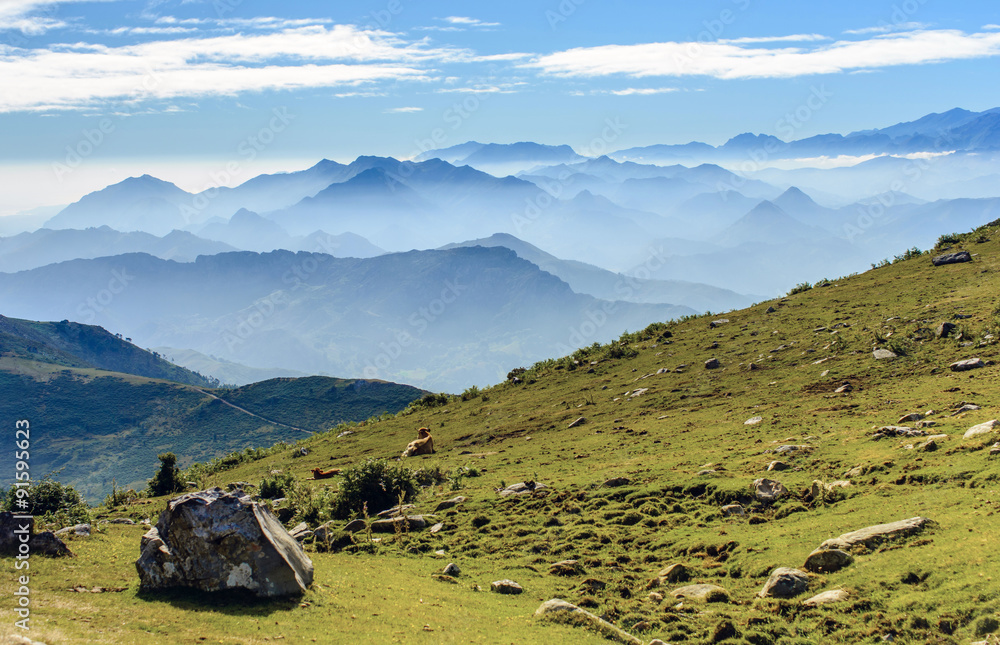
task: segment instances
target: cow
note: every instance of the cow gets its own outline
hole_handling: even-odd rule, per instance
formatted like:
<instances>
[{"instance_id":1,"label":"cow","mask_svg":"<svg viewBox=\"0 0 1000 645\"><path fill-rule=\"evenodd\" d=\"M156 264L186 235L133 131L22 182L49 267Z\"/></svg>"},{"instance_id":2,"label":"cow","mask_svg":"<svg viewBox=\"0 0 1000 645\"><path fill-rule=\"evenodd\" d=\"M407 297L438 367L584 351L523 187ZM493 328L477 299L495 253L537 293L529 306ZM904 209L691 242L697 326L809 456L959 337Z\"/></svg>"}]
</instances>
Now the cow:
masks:
<instances>
[{"instance_id":1,"label":"cow","mask_svg":"<svg viewBox=\"0 0 1000 645\"><path fill-rule=\"evenodd\" d=\"M433 440L429 432L429 428L423 427L418 430L418 439L415 440L408 444L401 457L406 457L427 454L431 454L435 452L433 444Z\"/></svg>"},{"instance_id":2,"label":"cow","mask_svg":"<svg viewBox=\"0 0 1000 645\"><path fill-rule=\"evenodd\" d=\"M318 467L312 469L313 477L315 479L323 479L330 478L340 473L342 469L332 469L325 471Z\"/></svg>"}]
</instances>

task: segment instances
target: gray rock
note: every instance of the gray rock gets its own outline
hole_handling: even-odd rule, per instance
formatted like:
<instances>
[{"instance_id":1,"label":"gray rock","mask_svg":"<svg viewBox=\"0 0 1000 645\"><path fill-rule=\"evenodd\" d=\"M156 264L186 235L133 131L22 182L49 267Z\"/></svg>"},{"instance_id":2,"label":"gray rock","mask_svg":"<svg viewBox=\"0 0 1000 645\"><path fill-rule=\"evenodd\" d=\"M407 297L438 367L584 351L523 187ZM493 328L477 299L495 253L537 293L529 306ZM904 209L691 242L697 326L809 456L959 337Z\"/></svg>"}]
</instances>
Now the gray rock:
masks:
<instances>
[{"instance_id":1,"label":"gray rock","mask_svg":"<svg viewBox=\"0 0 1000 645\"><path fill-rule=\"evenodd\" d=\"M938 326L935 332L935 336L940 339L941 338L947 338L951 333L957 329L957 325L953 323L949 322L945 322Z\"/></svg>"},{"instance_id":2,"label":"gray rock","mask_svg":"<svg viewBox=\"0 0 1000 645\"><path fill-rule=\"evenodd\" d=\"M956 372L968 371L974 369L985 367L985 363L978 357L959 361L953 363L949 366L950 370Z\"/></svg>"},{"instance_id":3,"label":"gray rock","mask_svg":"<svg viewBox=\"0 0 1000 645\"><path fill-rule=\"evenodd\" d=\"M221 591L239 588L245 589L260 597L276 597L303 593L313 582L313 565L298 543L266 508L245 497L216 488L183 495L171 500L155 526L142 537L140 558L136 562L141 591L175 587L192 587L207 591Z\"/></svg>"},{"instance_id":4,"label":"gray rock","mask_svg":"<svg viewBox=\"0 0 1000 645\"><path fill-rule=\"evenodd\" d=\"M587 422L585 417L580 417L575 420L569 424L568 428L574 428L582 425Z\"/></svg>"},{"instance_id":5,"label":"gray rock","mask_svg":"<svg viewBox=\"0 0 1000 645\"><path fill-rule=\"evenodd\" d=\"M844 550L838 549L817 549L808 556L803 566L806 571L817 573L829 573L839 570L853 562L853 556Z\"/></svg>"},{"instance_id":6,"label":"gray rock","mask_svg":"<svg viewBox=\"0 0 1000 645\"><path fill-rule=\"evenodd\" d=\"M345 526L343 530L347 532L354 533L361 531L366 529L367 525L364 519L355 519L350 522Z\"/></svg>"},{"instance_id":7,"label":"gray rock","mask_svg":"<svg viewBox=\"0 0 1000 645\"><path fill-rule=\"evenodd\" d=\"M601 485L604 487L618 487L628 485L632 481L627 477L616 477L607 480Z\"/></svg>"},{"instance_id":8,"label":"gray rock","mask_svg":"<svg viewBox=\"0 0 1000 645\"><path fill-rule=\"evenodd\" d=\"M846 601L850 595L845 591L841 589L836 589L823 592L803 601L802 604L808 607L814 607Z\"/></svg>"},{"instance_id":9,"label":"gray rock","mask_svg":"<svg viewBox=\"0 0 1000 645\"><path fill-rule=\"evenodd\" d=\"M964 433L963 438L967 439L982 435L989 434L993 432L1000 425L1000 421L994 419L974 426L970 428Z\"/></svg>"},{"instance_id":10,"label":"gray rock","mask_svg":"<svg viewBox=\"0 0 1000 645\"><path fill-rule=\"evenodd\" d=\"M512 484L499 491L498 494L503 497L514 495L529 495L535 492L535 491L547 488L547 486L539 482L529 481Z\"/></svg>"},{"instance_id":11,"label":"gray rock","mask_svg":"<svg viewBox=\"0 0 1000 645\"><path fill-rule=\"evenodd\" d=\"M924 415L917 413L912 413L904 416L897 420L896 425L902 425L906 423L913 422L921 421L924 417Z\"/></svg>"},{"instance_id":12,"label":"gray rock","mask_svg":"<svg viewBox=\"0 0 1000 645\"><path fill-rule=\"evenodd\" d=\"M750 426L760 424L764 419L760 416L756 416L751 418L744 421L744 425Z\"/></svg>"},{"instance_id":13,"label":"gray rock","mask_svg":"<svg viewBox=\"0 0 1000 645\"><path fill-rule=\"evenodd\" d=\"M969 251L960 251L960 252L944 254L939 255L932 258L932 262L933 266L941 266L951 264L969 262L973 260Z\"/></svg>"},{"instance_id":14,"label":"gray rock","mask_svg":"<svg viewBox=\"0 0 1000 645\"><path fill-rule=\"evenodd\" d=\"M514 595L523 593L523 588L517 582L507 579L491 582L491 591L502 594L509 595Z\"/></svg>"},{"instance_id":15,"label":"gray rock","mask_svg":"<svg viewBox=\"0 0 1000 645\"><path fill-rule=\"evenodd\" d=\"M900 426L882 426L872 437L875 441L882 438L905 437L919 437L926 436L927 432L923 430Z\"/></svg>"},{"instance_id":16,"label":"gray rock","mask_svg":"<svg viewBox=\"0 0 1000 645\"><path fill-rule=\"evenodd\" d=\"M763 598L771 597L780 598L790 598L805 592L808 587L809 581L808 574L799 570L785 567L781 567L773 571L758 595Z\"/></svg>"},{"instance_id":17,"label":"gray rock","mask_svg":"<svg viewBox=\"0 0 1000 645\"><path fill-rule=\"evenodd\" d=\"M765 312L766 313L768 314L776 312L776 310L773 306L769 306Z\"/></svg>"},{"instance_id":18,"label":"gray rock","mask_svg":"<svg viewBox=\"0 0 1000 645\"><path fill-rule=\"evenodd\" d=\"M889 350L885 349L875 349L873 352L873 357L878 360L886 359L890 359L897 358L897 355L893 352Z\"/></svg>"},{"instance_id":19,"label":"gray rock","mask_svg":"<svg viewBox=\"0 0 1000 645\"><path fill-rule=\"evenodd\" d=\"M89 537L91 534L91 524L82 523L60 529L54 532L55 536L74 535L81 537Z\"/></svg>"},{"instance_id":20,"label":"gray rock","mask_svg":"<svg viewBox=\"0 0 1000 645\"><path fill-rule=\"evenodd\" d=\"M441 522L439 522L430 527L430 533L435 534L439 532L444 528L444 524Z\"/></svg>"},{"instance_id":21,"label":"gray rock","mask_svg":"<svg viewBox=\"0 0 1000 645\"><path fill-rule=\"evenodd\" d=\"M296 540L301 542L306 537L313 534L309 529L307 524L305 522L301 522L297 525L289 530L289 534Z\"/></svg>"},{"instance_id":22,"label":"gray rock","mask_svg":"<svg viewBox=\"0 0 1000 645\"><path fill-rule=\"evenodd\" d=\"M453 562L447 565L443 570L443 574L452 577L459 577L461 572L460 568Z\"/></svg>"},{"instance_id":23,"label":"gray rock","mask_svg":"<svg viewBox=\"0 0 1000 645\"><path fill-rule=\"evenodd\" d=\"M599 617L579 607L561 599L552 599L543 603L535 612L536 618L579 626L585 626L598 632L609 640L626 645L643 645L642 641Z\"/></svg>"},{"instance_id":24,"label":"gray rock","mask_svg":"<svg viewBox=\"0 0 1000 645\"><path fill-rule=\"evenodd\" d=\"M434 512L437 512L449 509L454 507L465 502L467 498L463 496L457 496L451 499L442 501L435 507Z\"/></svg>"},{"instance_id":25,"label":"gray rock","mask_svg":"<svg viewBox=\"0 0 1000 645\"><path fill-rule=\"evenodd\" d=\"M377 520L371 523L371 528L372 532L391 533L426 529L430 525L423 515L414 515L405 517L394 517L385 519Z\"/></svg>"},{"instance_id":26,"label":"gray rock","mask_svg":"<svg viewBox=\"0 0 1000 645\"><path fill-rule=\"evenodd\" d=\"M981 409L979 405L965 403L953 412L950 416L956 416L966 412L979 410Z\"/></svg>"},{"instance_id":27,"label":"gray rock","mask_svg":"<svg viewBox=\"0 0 1000 645\"><path fill-rule=\"evenodd\" d=\"M549 567L549 573L553 575L567 576L580 575L585 573L585 571L578 561L570 559L572 560L565 560L551 564Z\"/></svg>"},{"instance_id":28,"label":"gray rock","mask_svg":"<svg viewBox=\"0 0 1000 645\"><path fill-rule=\"evenodd\" d=\"M826 540L820 545L820 549L842 549L848 551L853 547L862 544L869 548L873 547L879 543L914 534L923 530L932 521L922 517L915 517L904 520L872 526L843 534L839 537Z\"/></svg>"},{"instance_id":29,"label":"gray rock","mask_svg":"<svg viewBox=\"0 0 1000 645\"><path fill-rule=\"evenodd\" d=\"M705 369L716 369L721 367L721 363L719 362L717 358L712 358L706 361L705 361L704 365Z\"/></svg>"},{"instance_id":30,"label":"gray rock","mask_svg":"<svg viewBox=\"0 0 1000 645\"><path fill-rule=\"evenodd\" d=\"M681 599L700 600L708 602L729 602L729 594L725 589L717 585L709 584L696 584L682 587L670 592L671 596Z\"/></svg>"},{"instance_id":31,"label":"gray rock","mask_svg":"<svg viewBox=\"0 0 1000 645\"><path fill-rule=\"evenodd\" d=\"M773 502L788 494L787 490L779 481L763 478L754 481L752 485L756 499L763 502L768 503Z\"/></svg>"},{"instance_id":32,"label":"gray rock","mask_svg":"<svg viewBox=\"0 0 1000 645\"><path fill-rule=\"evenodd\" d=\"M658 577L661 581L672 583L687 581L690 575L688 569L682 563L673 563L659 572Z\"/></svg>"},{"instance_id":33,"label":"gray rock","mask_svg":"<svg viewBox=\"0 0 1000 645\"><path fill-rule=\"evenodd\" d=\"M1000 455L1000 441L991 446L989 452L989 456L992 457Z\"/></svg>"},{"instance_id":34,"label":"gray rock","mask_svg":"<svg viewBox=\"0 0 1000 645\"><path fill-rule=\"evenodd\" d=\"M395 506L377 513L376 516L383 518L390 518L401 517L416 507L412 503L400 506Z\"/></svg>"},{"instance_id":35,"label":"gray rock","mask_svg":"<svg viewBox=\"0 0 1000 645\"><path fill-rule=\"evenodd\" d=\"M34 518L23 519L10 512L0 512L0 554L7 555L44 555L53 557L68 556L74 556L63 541L50 531L34 533ZM28 535L26 548L22 539L23 535Z\"/></svg>"},{"instance_id":36,"label":"gray rock","mask_svg":"<svg viewBox=\"0 0 1000 645\"><path fill-rule=\"evenodd\" d=\"M852 384L848 383L844 383L844 384L840 386L833 391L836 393L847 393L852 392L854 388Z\"/></svg>"},{"instance_id":37,"label":"gray rock","mask_svg":"<svg viewBox=\"0 0 1000 645\"><path fill-rule=\"evenodd\" d=\"M731 504L722 507L721 510L723 516L746 516L746 512L744 508L739 504Z\"/></svg>"},{"instance_id":38,"label":"gray rock","mask_svg":"<svg viewBox=\"0 0 1000 645\"><path fill-rule=\"evenodd\" d=\"M137 523L133 520L128 518L113 518L109 520L109 523L114 524L134 525Z\"/></svg>"},{"instance_id":39,"label":"gray rock","mask_svg":"<svg viewBox=\"0 0 1000 645\"><path fill-rule=\"evenodd\" d=\"M782 445L775 449L775 453L781 454L785 454L797 452L802 451L811 451L814 447L810 445Z\"/></svg>"},{"instance_id":40,"label":"gray rock","mask_svg":"<svg viewBox=\"0 0 1000 645\"><path fill-rule=\"evenodd\" d=\"M782 471L787 470L791 467L789 465L783 462L779 461L773 461L768 464L767 471L771 472L774 471Z\"/></svg>"}]
</instances>

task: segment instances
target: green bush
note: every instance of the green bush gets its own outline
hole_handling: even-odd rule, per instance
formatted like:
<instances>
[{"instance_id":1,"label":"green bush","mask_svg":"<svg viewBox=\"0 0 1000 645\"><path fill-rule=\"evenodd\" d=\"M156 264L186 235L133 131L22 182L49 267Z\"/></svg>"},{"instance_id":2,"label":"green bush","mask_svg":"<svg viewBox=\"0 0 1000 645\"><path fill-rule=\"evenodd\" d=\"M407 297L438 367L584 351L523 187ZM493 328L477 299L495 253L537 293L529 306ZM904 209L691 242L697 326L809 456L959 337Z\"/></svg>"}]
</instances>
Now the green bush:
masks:
<instances>
[{"instance_id":1,"label":"green bush","mask_svg":"<svg viewBox=\"0 0 1000 645\"><path fill-rule=\"evenodd\" d=\"M287 493L291 489L294 483L294 477L289 473L278 473L264 478L260 485L260 497L267 499L274 499L288 496Z\"/></svg>"},{"instance_id":2,"label":"green bush","mask_svg":"<svg viewBox=\"0 0 1000 645\"><path fill-rule=\"evenodd\" d=\"M179 469L176 465L177 458L175 454L169 452L156 455L161 462L160 469L153 478L148 481L148 491L151 496L158 496L171 494L183 490L184 484L180 477L180 473Z\"/></svg>"},{"instance_id":3,"label":"green bush","mask_svg":"<svg viewBox=\"0 0 1000 645\"><path fill-rule=\"evenodd\" d=\"M789 291L787 295L790 296L805 292L812 289L814 287L808 282L804 282L798 284Z\"/></svg>"},{"instance_id":4,"label":"green bush","mask_svg":"<svg viewBox=\"0 0 1000 645\"><path fill-rule=\"evenodd\" d=\"M384 460L369 459L364 464L344 470L341 475L341 485L333 501L331 515L341 520L362 514L366 508L369 514L374 514L394 506L401 497L404 502L412 501L420 488L413 472L399 464L391 465Z\"/></svg>"},{"instance_id":5,"label":"green bush","mask_svg":"<svg viewBox=\"0 0 1000 645\"><path fill-rule=\"evenodd\" d=\"M71 485L64 485L47 477L42 480L31 484L28 488L28 508L19 507L17 493L18 487L12 487L6 491L2 504L2 509L16 513L33 515L43 523L52 523L64 526L73 524L90 522L89 508L78 491Z\"/></svg>"},{"instance_id":6,"label":"green bush","mask_svg":"<svg viewBox=\"0 0 1000 645\"><path fill-rule=\"evenodd\" d=\"M131 489L123 489L118 487L115 478L112 481L112 492L105 497L104 504L105 508L110 509L120 506L126 506L136 501L139 496L135 490Z\"/></svg>"},{"instance_id":7,"label":"green bush","mask_svg":"<svg viewBox=\"0 0 1000 645\"><path fill-rule=\"evenodd\" d=\"M467 401L479 397L482 393L477 386L473 385L468 388L464 391L461 396L462 401Z\"/></svg>"}]
</instances>

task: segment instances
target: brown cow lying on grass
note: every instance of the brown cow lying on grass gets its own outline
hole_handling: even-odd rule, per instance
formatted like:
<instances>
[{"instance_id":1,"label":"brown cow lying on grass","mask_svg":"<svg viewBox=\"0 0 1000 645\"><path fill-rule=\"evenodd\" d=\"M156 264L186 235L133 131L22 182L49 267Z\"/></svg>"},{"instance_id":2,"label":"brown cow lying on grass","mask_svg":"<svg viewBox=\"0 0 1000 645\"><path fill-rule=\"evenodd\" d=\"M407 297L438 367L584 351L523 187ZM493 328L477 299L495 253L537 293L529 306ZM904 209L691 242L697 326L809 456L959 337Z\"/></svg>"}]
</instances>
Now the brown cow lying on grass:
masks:
<instances>
[{"instance_id":1,"label":"brown cow lying on grass","mask_svg":"<svg viewBox=\"0 0 1000 645\"><path fill-rule=\"evenodd\" d=\"M313 469L312 468L313 478L316 479L321 479L330 478L340 473L342 469L332 469L325 471L318 467Z\"/></svg>"},{"instance_id":2,"label":"brown cow lying on grass","mask_svg":"<svg viewBox=\"0 0 1000 645\"><path fill-rule=\"evenodd\" d=\"M415 440L408 444L401 457L413 456L427 454L432 454L435 452L433 444L433 440L429 432L429 428L423 427L418 430L418 439Z\"/></svg>"}]
</instances>

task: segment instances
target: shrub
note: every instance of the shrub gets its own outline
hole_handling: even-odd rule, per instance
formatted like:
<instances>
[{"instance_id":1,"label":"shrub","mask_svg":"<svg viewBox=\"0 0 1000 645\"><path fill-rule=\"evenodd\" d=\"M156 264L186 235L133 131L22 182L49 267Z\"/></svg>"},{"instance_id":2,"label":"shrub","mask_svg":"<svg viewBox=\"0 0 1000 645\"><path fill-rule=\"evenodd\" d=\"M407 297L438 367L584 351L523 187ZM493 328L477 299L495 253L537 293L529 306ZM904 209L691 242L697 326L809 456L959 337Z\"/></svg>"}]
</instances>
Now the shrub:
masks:
<instances>
[{"instance_id":1,"label":"shrub","mask_svg":"<svg viewBox=\"0 0 1000 645\"><path fill-rule=\"evenodd\" d=\"M477 386L473 385L468 388L462 393L461 397L462 401L467 401L480 396L482 394L480 390Z\"/></svg>"},{"instance_id":2,"label":"shrub","mask_svg":"<svg viewBox=\"0 0 1000 645\"><path fill-rule=\"evenodd\" d=\"M623 359L636 357L639 353L637 349L628 346L618 341L612 341L603 352L602 357L606 359Z\"/></svg>"},{"instance_id":3,"label":"shrub","mask_svg":"<svg viewBox=\"0 0 1000 645\"><path fill-rule=\"evenodd\" d=\"M260 497L267 499L274 499L288 496L287 493L291 489L294 483L294 477L289 473L279 473L264 478L260 485Z\"/></svg>"},{"instance_id":4,"label":"shrub","mask_svg":"<svg viewBox=\"0 0 1000 645\"><path fill-rule=\"evenodd\" d=\"M109 509L121 506L126 506L136 501L139 497L137 492L132 489L122 489L118 487L115 478L112 482L113 491L107 495L104 501L105 508Z\"/></svg>"},{"instance_id":5,"label":"shrub","mask_svg":"<svg viewBox=\"0 0 1000 645\"><path fill-rule=\"evenodd\" d=\"M148 491L151 496L158 496L171 494L183 490L184 486L183 482L180 478L180 473L179 469L176 465L177 458L175 454L169 452L160 454L157 456L161 463L160 469L153 478L148 481Z\"/></svg>"},{"instance_id":6,"label":"shrub","mask_svg":"<svg viewBox=\"0 0 1000 645\"><path fill-rule=\"evenodd\" d=\"M363 464L346 470L342 473L340 488L333 500L331 515L339 519L345 519L361 513L366 507L371 512L377 512L393 507L401 497L404 502L413 501L419 488L413 472L400 465L391 465L384 460L369 459Z\"/></svg>"},{"instance_id":7,"label":"shrub","mask_svg":"<svg viewBox=\"0 0 1000 645\"><path fill-rule=\"evenodd\" d=\"M942 235L937 239L936 247L942 247L948 245L959 243L963 237L961 234L957 233L948 234Z\"/></svg>"},{"instance_id":8,"label":"shrub","mask_svg":"<svg viewBox=\"0 0 1000 645\"><path fill-rule=\"evenodd\" d=\"M805 292L813 288L809 282L804 282L798 284L789 291L787 295L790 296Z\"/></svg>"},{"instance_id":9,"label":"shrub","mask_svg":"<svg viewBox=\"0 0 1000 645\"><path fill-rule=\"evenodd\" d=\"M19 507L19 501L24 499L17 496L18 487L12 487L7 491L2 504L3 510L19 513L33 515L44 523L54 523L64 525L90 522L89 508L78 491L71 485L64 485L47 477L42 480L31 484L28 488L28 508Z\"/></svg>"},{"instance_id":10,"label":"shrub","mask_svg":"<svg viewBox=\"0 0 1000 645\"><path fill-rule=\"evenodd\" d=\"M922 255L922 251L918 247L913 247L900 255L895 256L893 260L893 264L903 261L919 257Z\"/></svg>"}]
</instances>

